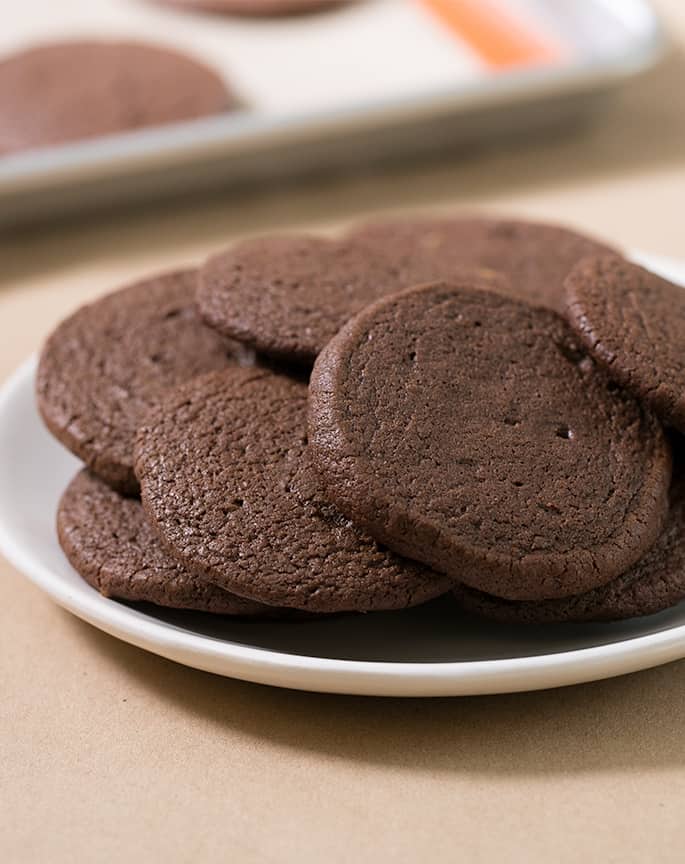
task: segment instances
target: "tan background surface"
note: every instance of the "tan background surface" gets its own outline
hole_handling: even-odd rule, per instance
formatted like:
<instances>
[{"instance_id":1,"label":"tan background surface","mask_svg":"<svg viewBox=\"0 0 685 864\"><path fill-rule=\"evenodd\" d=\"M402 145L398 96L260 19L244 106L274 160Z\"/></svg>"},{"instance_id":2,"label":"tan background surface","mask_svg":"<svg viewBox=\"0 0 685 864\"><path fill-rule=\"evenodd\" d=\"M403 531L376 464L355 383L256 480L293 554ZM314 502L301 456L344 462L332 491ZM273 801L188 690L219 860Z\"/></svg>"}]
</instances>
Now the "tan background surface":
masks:
<instances>
[{"instance_id":1,"label":"tan background surface","mask_svg":"<svg viewBox=\"0 0 685 864\"><path fill-rule=\"evenodd\" d=\"M118 642L61 611L6 563L0 561L4 600L0 607L0 857L8 862L122 861L382 861L674 862L683 860L682 831L685 797L685 661L621 679L557 691L501 697L427 701L356 699L289 692L226 680L180 667ZM241 200L204 202L0 238L0 380L34 349L59 318L81 302L151 268L197 259L235 234L276 227L335 223L380 209L483 206L578 223L624 245L671 255L684 255L685 143L685 58L678 53L613 107L601 126L561 135L512 153L492 152L465 160L411 166L380 176L329 180ZM685 46L685 7L680 0L660 0L677 41Z\"/></svg>"}]
</instances>

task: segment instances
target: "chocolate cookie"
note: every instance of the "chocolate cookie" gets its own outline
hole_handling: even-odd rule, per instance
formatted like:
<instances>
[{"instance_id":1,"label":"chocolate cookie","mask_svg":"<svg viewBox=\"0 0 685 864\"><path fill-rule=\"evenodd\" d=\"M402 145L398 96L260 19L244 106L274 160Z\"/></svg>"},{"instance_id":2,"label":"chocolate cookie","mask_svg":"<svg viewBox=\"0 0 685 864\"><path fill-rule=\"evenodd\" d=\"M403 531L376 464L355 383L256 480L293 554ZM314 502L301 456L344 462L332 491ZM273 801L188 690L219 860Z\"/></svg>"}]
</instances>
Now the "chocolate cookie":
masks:
<instances>
[{"instance_id":1,"label":"chocolate cookie","mask_svg":"<svg viewBox=\"0 0 685 864\"><path fill-rule=\"evenodd\" d=\"M204 11L212 13L255 17L296 15L330 8L342 5L350 0L155 0L164 4L191 10Z\"/></svg>"},{"instance_id":2,"label":"chocolate cookie","mask_svg":"<svg viewBox=\"0 0 685 864\"><path fill-rule=\"evenodd\" d=\"M613 379L628 389L650 406L665 423L685 432L685 289L673 284L643 268L617 257L605 256L584 260L573 270L566 283L569 320L587 348Z\"/></svg>"},{"instance_id":3,"label":"chocolate cookie","mask_svg":"<svg viewBox=\"0 0 685 864\"><path fill-rule=\"evenodd\" d=\"M70 483L60 501L57 518L59 541L70 563L88 583L106 596L125 600L150 602L160 606L235 615L278 615L277 609L237 597L194 575L164 552L155 533L149 525L139 501L121 496L88 471L83 469Z\"/></svg>"},{"instance_id":4,"label":"chocolate cookie","mask_svg":"<svg viewBox=\"0 0 685 864\"><path fill-rule=\"evenodd\" d=\"M565 309L564 280L578 260L593 254L618 254L616 250L596 239L558 225L503 218L472 218L392 221L366 224L349 234L349 239L367 244L375 251L387 250L385 254L397 257L399 250L404 250L406 274L402 279L405 288L424 282L451 279L454 271L482 269L497 272L508 277L506 293L514 298L563 313ZM436 261L444 268L444 272L436 272Z\"/></svg>"},{"instance_id":5,"label":"chocolate cookie","mask_svg":"<svg viewBox=\"0 0 685 864\"><path fill-rule=\"evenodd\" d=\"M475 271L481 276L500 272L509 280L497 289L533 303L560 310L563 306L563 281L575 263L585 255L613 251L594 240L559 227L498 219L448 219L443 220L392 222L361 226L339 241L313 236L270 236L246 241L210 259L200 271L198 299L202 315L208 323L227 335L245 341L270 356L311 364L321 349L353 314L382 296L410 286L440 279L453 279Z\"/></svg>"},{"instance_id":6,"label":"chocolate cookie","mask_svg":"<svg viewBox=\"0 0 685 864\"><path fill-rule=\"evenodd\" d=\"M612 621L653 614L676 605L685 598L685 484L681 481L671 489L669 512L664 530L655 544L639 562L618 578L589 592L572 597L535 603L508 601L459 585L454 592L458 602L467 611L505 623L540 624L574 621Z\"/></svg>"},{"instance_id":7,"label":"chocolate cookie","mask_svg":"<svg viewBox=\"0 0 685 864\"><path fill-rule=\"evenodd\" d=\"M0 154L52 145L144 127L172 123L224 112L237 106L236 100L216 73L201 63L173 50L152 45L124 42L79 41L34 46L0 60Z\"/></svg>"},{"instance_id":8,"label":"chocolate cookie","mask_svg":"<svg viewBox=\"0 0 685 864\"><path fill-rule=\"evenodd\" d=\"M443 594L454 582L418 564L403 560L380 547L324 501L309 465L306 434L307 385L263 370L231 369L198 378L167 394L142 425L137 437L135 469L141 484L143 505L170 551L189 568L223 588L255 600L317 612L363 611L405 608Z\"/></svg>"},{"instance_id":9,"label":"chocolate cookie","mask_svg":"<svg viewBox=\"0 0 685 864\"><path fill-rule=\"evenodd\" d=\"M474 588L509 599L538 600L578 594L610 581L635 563L656 540L666 516L671 467L670 448L656 418L607 380L581 351L572 332L557 315L466 284L439 283L406 291L377 302L352 319L319 355L310 383L309 445L329 499L361 527L400 554L416 558Z\"/></svg>"},{"instance_id":10,"label":"chocolate cookie","mask_svg":"<svg viewBox=\"0 0 685 864\"><path fill-rule=\"evenodd\" d=\"M135 494L139 489L132 466L134 435L141 419L163 390L202 373L240 363L251 363L251 353L236 343L229 342L198 320L194 301L195 271L189 270L165 274L133 284L81 308L58 326L47 341L42 352L37 377L37 400L43 419L52 433L99 476L123 494Z\"/></svg>"}]
</instances>

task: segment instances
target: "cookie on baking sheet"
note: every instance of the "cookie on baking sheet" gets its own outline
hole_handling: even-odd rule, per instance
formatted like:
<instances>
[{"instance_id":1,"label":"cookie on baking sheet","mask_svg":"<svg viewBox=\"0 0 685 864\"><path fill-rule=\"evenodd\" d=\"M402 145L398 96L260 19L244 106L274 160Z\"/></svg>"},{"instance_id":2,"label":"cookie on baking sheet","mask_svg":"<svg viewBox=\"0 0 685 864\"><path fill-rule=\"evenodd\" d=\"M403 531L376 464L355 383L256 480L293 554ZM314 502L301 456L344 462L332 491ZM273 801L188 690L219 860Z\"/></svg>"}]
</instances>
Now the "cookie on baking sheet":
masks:
<instances>
[{"instance_id":1,"label":"cookie on baking sheet","mask_svg":"<svg viewBox=\"0 0 685 864\"><path fill-rule=\"evenodd\" d=\"M150 602L160 606L235 615L258 616L277 616L280 610L235 596L192 574L163 550L155 533L150 526L139 501L121 496L87 470L82 470L70 483L60 501L57 518L59 542L71 564L87 582L105 596L131 601Z\"/></svg>"},{"instance_id":2,"label":"cookie on baking sheet","mask_svg":"<svg viewBox=\"0 0 685 864\"><path fill-rule=\"evenodd\" d=\"M585 255L614 251L597 241L560 227L501 219L412 220L363 225L339 240L303 235L281 235L247 240L209 259L200 272L198 299L204 320L225 334L249 343L270 356L311 364L321 349L350 317L380 297L420 283L460 277L474 271L481 277L502 274L497 290L557 310L563 308L563 281L575 263Z\"/></svg>"},{"instance_id":3,"label":"cookie on baking sheet","mask_svg":"<svg viewBox=\"0 0 685 864\"><path fill-rule=\"evenodd\" d=\"M578 594L606 583L634 564L654 543L665 520L671 469L670 447L658 422L648 411L609 382L580 350L572 330L554 312L529 306L469 284L435 284L408 290L377 302L352 319L318 356L310 383L309 446L328 498L378 541L482 591L510 599L540 600Z\"/></svg>"},{"instance_id":4,"label":"cookie on baking sheet","mask_svg":"<svg viewBox=\"0 0 685 864\"><path fill-rule=\"evenodd\" d=\"M220 113L236 107L237 101L217 74L199 61L167 48L135 42L110 42L93 40L41 44L31 47L0 60L0 154L48 146L145 127L178 122Z\"/></svg>"},{"instance_id":5,"label":"cookie on baking sheet","mask_svg":"<svg viewBox=\"0 0 685 864\"><path fill-rule=\"evenodd\" d=\"M237 344L226 340L199 320L194 301L196 271L184 270L152 277L114 292L78 310L58 326L48 339L42 351L37 376L37 401L42 417L52 433L99 476L123 494L136 494L138 487L132 466L134 435L141 418L163 390L197 375L234 364L251 362L252 353Z\"/></svg>"},{"instance_id":6,"label":"cookie on baking sheet","mask_svg":"<svg viewBox=\"0 0 685 864\"><path fill-rule=\"evenodd\" d=\"M472 613L505 623L540 624L576 621L612 621L654 614L676 605L685 599L685 483L681 479L671 490L669 511L665 526L657 541L641 560L625 573L612 581L589 592L572 597L535 603L507 601L463 586L456 586L454 593L461 607Z\"/></svg>"},{"instance_id":7,"label":"cookie on baking sheet","mask_svg":"<svg viewBox=\"0 0 685 864\"><path fill-rule=\"evenodd\" d=\"M223 588L258 601L316 612L363 611L401 609L433 598L447 591L454 581L384 550L323 500L309 463L306 432L307 385L264 370L229 369L195 379L169 392L145 420L137 436L135 467L141 486L143 505L170 552L189 568Z\"/></svg>"},{"instance_id":8,"label":"cookie on baking sheet","mask_svg":"<svg viewBox=\"0 0 685 864\"><path fill-rule=\"evenodd\" d=\"M607 371L612 378L650 406L665 423L685 432L685 289L666 280L643 268L617 257L606 256L587 259L578 264L566 281L568 317L588 350Z\"/></svg>"},{"instance_id":9,"label":"cookie on baking sheet","mask_svg":"<svg viewBox=\"0 0 685 864\"><path fill-rule=\"evenodd\" d=\"M156 0L156 2L193 11L200 11L220 14L261 17L266 16L279 16L296 15L323 10L349 3L351 0Z\"/></svg>"}]
</instances>

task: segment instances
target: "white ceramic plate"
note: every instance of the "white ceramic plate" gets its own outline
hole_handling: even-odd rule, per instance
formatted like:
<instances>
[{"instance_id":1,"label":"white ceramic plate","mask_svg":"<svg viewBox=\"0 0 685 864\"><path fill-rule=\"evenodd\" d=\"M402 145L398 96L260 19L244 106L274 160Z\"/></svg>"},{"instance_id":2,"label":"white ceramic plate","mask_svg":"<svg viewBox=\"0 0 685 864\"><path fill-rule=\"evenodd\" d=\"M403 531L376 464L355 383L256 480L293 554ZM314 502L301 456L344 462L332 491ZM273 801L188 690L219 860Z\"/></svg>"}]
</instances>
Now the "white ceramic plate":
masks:
<instances>
[{"instance_id":1,"label":"white ceramic plate","mask_svg":"<svg viewBox=\"0 0 685 864\"><path fill-rule=\"evenodd\" d=\"M17 371L0 392L0 549L8 559L62 606L111 635L186 665L232 677L284 687L341 693L405 696L435 696L492 693L552 687L616 676L685 657L685 605L650 617L622 623L523 628L496 626L461 616L447 598L407 612L302 621L276 622L231 620L200 614L137 608L101 596L78 576L63 556L56 538L54 524L58 498L80 464L45 432L34 406L33 387L35 360L30 360ZM652 268L685 285L685 263L638 256Z\"/></svg>"}]
</instances>

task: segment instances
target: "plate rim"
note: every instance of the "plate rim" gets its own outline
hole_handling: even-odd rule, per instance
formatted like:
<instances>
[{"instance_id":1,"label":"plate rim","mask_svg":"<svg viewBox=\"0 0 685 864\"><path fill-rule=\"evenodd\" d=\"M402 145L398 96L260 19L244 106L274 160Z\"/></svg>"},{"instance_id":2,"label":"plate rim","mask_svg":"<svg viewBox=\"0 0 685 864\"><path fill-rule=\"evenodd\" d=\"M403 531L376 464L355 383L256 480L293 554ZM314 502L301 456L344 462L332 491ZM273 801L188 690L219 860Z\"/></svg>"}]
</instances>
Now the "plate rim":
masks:
<instances>
[{"instance_id":1,"label":"plate rim","mask_svg":"<svg viewBox=\"0 0 685 864\"><path fill-rule=\"evenodd\" d=\"M184 665L233 678L292 689L345 694L388 696L446 696L492 694L543 689L597 680L634 672L685 657L685 624L606 644L539 655L481 660L424 662L366 661L311 656L246 645L198 633L164 622L103 596L86 583L74 590L14 539L9 526L0 517L0 552L12 566L66 610L114 637ZM28 386L32 389L38 360L35 353L15 370L0 388L0 423ZM685 260L635 253L630 257L669 270L685 268Z\"/></svg>"}]
</instances>

